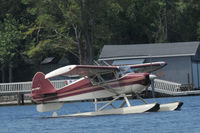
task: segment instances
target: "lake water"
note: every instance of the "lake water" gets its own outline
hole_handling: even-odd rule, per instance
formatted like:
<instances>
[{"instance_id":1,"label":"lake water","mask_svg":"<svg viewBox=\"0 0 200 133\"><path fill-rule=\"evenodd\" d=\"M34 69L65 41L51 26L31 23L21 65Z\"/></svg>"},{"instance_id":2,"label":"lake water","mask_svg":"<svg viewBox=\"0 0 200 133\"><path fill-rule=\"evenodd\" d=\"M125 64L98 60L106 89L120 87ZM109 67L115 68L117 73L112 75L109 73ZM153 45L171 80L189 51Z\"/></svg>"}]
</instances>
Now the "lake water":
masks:
<instances>
[{"instance_id":1,"label":"lake water","mask_svg":"<svg viewBox=\"0 0 200 133\"><path fill-rule=\"evenodd\" d=\"M146 99L150 102L169 103L167 102L183 101L184 103L182 107L182 110L178 111L156 112L139 114L123 115L113 115L93 117L76 117L54 118L45 118L43 117L51 116L53 112L44 113L40 113L36 111L35 106L20 106L0 107L0 133L69 133L73 132L90 133L113 133L117 132L125 133L123 132L130 133L128 132L135 133L200 133L200 96L192 96L188 97L178 97L168 98ZM94 110L94 105L90 102L86 102L82 103L78 102L79 103L73 103L65 104L63 108L56 113L62 115L71 113L75 113L78 111L90 111ZM131 100L131 104L134 105L141 103L139 100ZM123 101L116 101L120 103Z\"/></svg>"}]
</instances>

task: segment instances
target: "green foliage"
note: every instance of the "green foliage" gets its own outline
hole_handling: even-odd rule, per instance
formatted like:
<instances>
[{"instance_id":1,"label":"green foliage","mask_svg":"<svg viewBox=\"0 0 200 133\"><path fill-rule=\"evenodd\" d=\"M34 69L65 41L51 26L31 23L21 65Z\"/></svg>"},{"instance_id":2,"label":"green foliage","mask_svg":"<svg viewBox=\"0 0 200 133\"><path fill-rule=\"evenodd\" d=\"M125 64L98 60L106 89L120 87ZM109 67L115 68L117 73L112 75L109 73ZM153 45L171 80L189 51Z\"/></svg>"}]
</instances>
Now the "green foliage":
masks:
<instances>
[{"instance_id":1,"label":"green foliage","mask_svg":"<svg viewBox=\"0 0 200 133\"><path fill-rule=\"evenodd\" d=\"M78 63L91 63L92 59L97 59L104 44L110 44L150 43L159 42L170 42L191 41L200 40L200 1L176 0L96 0L16 0L1 0L0 9L0 64L4 65L4 66L12 61L15 68L20 64L16 62L23 59L24 55L32 59L35 63L39 64L42 59L48 56L66 56L70 61L77 57Z\"/></svg>"},{"instance_id":2,"label":"green foliage","mask_svg":"<svg viewBox=\"0 0 200 133\"><path fill-rule=\"evenodd\" d=\"M139 43L167 42L176 41L191 41L197 39L197 25L199 17L199 10L196 5L200 5L198 2L190 2L179 0L175 1L167 0L154 0L150 1L142 0L134 0L114 1L108 1L104 0L98 1L93 5L94 1L90 0L66 0L68 1L59 0L55 1L51 0L47 0L36 2L29 0L31 2L23 2L30 6L27 8L30 13L36 16L34 27L30 27L26 34L35 34L37 31L37 39L35 46L41 43L38 41L44 41L47 39L53 40L56 49L57 48L63 47L67 52L75 53L77 55L79 49L77 43L78 41L75 33L74 26L81 35L80 38L84 47L88 47L87 44L90 39L88 36L92 37L92 33L95 38L93 46L96 52L95 55L99 54L101 49L104 44L116 44ZM93 32L95 26L94 35Z\"/></svg>"},{"instance_id":3,"label":"green foliage","mask_svg":"<svg viewBox=\"0 0 200 133\"><path fill-rule=\"evenodd\" d=\"M198 26L197 33L198 39L200 42L200 22L198 22Z\"/></svg>"},{"instance_id":4,"label":"green foliage","mask_svg":"<svg viewBox=\"0 0 200 133\"><path fill-rule=\"evenodd\" d=\"M3 64L7 64L8 62L13 60L14 56L19 53L19 48L18 50L20 43L21 38L22 40L23 34L21 32L20 27L18 27L18 22L12 16L7 14L6 17L0 25L1 25L0 36L0 62Z\"/></svg>"}]
</instances>

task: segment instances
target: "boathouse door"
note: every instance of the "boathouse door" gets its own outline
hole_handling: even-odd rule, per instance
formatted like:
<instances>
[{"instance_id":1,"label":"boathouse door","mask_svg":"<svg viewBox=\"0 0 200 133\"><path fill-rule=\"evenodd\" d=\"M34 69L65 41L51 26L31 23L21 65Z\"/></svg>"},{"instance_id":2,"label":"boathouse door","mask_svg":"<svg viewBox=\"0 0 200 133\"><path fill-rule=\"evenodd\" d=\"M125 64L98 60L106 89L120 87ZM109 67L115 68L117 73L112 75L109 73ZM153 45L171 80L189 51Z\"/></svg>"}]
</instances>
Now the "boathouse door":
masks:
<instances>
[{"instance_id":1,"label":"boathouse door","mask_svg":"<svg viewBox=\"0 0 200 133\"><path fill-rule=\"evenodd\" d=\"M200 86L200 62L193 62L192 64L193 78L193 82L194 88L199 88Z\"/></svg>"}]
</instances>

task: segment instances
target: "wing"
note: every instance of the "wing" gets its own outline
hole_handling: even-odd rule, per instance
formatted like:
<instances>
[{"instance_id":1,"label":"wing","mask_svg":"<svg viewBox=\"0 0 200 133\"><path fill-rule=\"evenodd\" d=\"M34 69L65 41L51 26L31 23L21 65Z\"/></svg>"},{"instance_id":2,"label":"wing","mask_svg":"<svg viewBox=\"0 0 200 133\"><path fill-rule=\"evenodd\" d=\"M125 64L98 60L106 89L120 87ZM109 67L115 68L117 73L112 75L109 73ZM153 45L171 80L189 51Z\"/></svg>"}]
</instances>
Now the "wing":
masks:
<instances>
[{"instance_id":1,"label":"wing","mask_svg":"<svg viewBox=\"0 0 200 133\"><path fill-rule=\"evenodd\" d=\"M168 64L165 62L153 62L151 63L147 63L135 65L130 65L130 68L134 71L132 72L139 73L150 73L157 70L162 68Z\"/></svg>"},{"instance_id":2,"label":"wing","mask_svg":"<svg viewBox=\"0 0 200 133\"><path fill-rule=\"evenodd\" d=\"M86 76L90 77L98 74L103 73L114 72L119 71L118 66L104 66L88 65L70 65L68 66L62 67L55 70L47 74L46 74L45 78L50 78L58 76L71 76L75 75Z\"/></svg>"}]
</instances>

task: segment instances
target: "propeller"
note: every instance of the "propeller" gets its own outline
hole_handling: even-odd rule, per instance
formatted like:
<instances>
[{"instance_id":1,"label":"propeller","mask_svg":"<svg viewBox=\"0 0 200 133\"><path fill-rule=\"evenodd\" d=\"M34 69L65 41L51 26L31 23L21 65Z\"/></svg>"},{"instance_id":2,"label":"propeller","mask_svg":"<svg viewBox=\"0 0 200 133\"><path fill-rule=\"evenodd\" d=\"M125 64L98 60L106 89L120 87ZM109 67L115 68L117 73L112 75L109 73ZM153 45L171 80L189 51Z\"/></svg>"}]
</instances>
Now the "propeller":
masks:
<instances>
[{"instance_id":1,"label":"propeller","mask_svg":"<svg viewBox=\"0 0 200 133\"><path fill-rule=\"evenodd\" d=\"M153 98L155 98L155 94L154 85L154 80L157 76L153 74L152 75L153 69L152 65L151 66L151 72L149 76L149 77L151 81L152 95ZM152 57L150 53L150 62L152 63Z\"/></svg>"},{"instance_id":2,"label":"propeller","mask_svg":"<svg viewBox=\"0 0 200 133\"><path fill-rule=\"evenodd\" d=\"M154 79L158 77L157 76L153 74L151 74L150 73L149 78L151 81L152 95L153 98L155 98L155 94L154 85Z\"/></svg>"}]
</instances>

